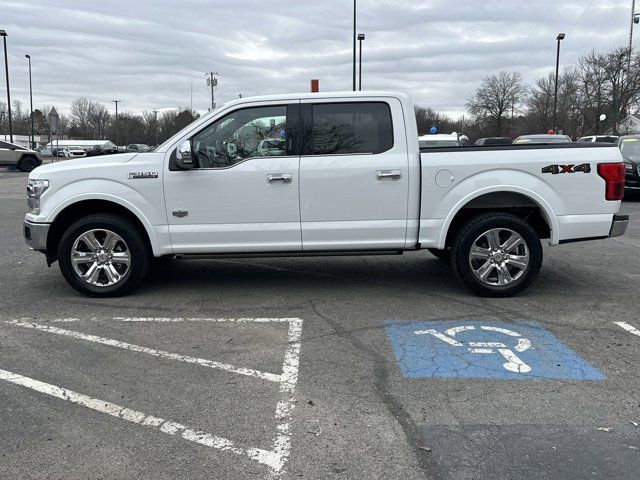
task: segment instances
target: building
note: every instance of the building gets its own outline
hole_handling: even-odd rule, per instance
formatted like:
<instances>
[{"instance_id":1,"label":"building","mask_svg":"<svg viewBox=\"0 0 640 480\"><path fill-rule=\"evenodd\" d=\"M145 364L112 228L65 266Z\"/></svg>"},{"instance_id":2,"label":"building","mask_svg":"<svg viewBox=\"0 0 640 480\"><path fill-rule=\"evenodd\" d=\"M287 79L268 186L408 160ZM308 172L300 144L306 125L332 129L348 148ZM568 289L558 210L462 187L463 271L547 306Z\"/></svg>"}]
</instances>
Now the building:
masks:
<instances>
[{"instance_id":1,"label":"building","mask_svg":"<svg viewBox=\"0 0 640 480\"><path fill-rule=\"evenodd\" d=\"M629 115L623 120L619 123L618 130L621 135L634 134L640 134L640 115Z\"/></svg>"},{"instance_id":2,"label":"building","mask_svg":"<svg viewBox=\"0 0 640 480\"><path fill-rule=\"evenodd\" d=\"M28 135L15 135L14 133L12 143L26 148L32 148L30 144L32 138ZM36 147L41 146L47 143L48 139L48 135L34 135L34 139L36 144ZM10 142L11 135L6 134L0 134L0 140Z\"/></svg>"}]
</instances>

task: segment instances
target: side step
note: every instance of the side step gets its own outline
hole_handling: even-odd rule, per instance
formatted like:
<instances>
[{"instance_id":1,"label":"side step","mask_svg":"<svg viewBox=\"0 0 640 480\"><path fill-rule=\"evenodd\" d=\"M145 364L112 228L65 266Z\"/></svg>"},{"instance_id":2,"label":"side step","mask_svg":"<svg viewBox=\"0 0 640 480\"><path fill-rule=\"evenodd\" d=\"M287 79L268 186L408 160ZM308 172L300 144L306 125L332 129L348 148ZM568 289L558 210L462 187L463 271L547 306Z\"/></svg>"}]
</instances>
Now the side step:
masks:
<instances>
[{"instance_id":1,"label":"side step","mask_svg":"<svg viewBox=\"0 0 640 480\"><path fill-rule=\"evenodd\" d=\"M253 253L226 253L204 254L176 254L173 258L186 260L193 259L211 259L234 258L272 258L295 257L317 257L340 256L358 256L381 255L401 255L405 252L401 250L362 250L358 251L321 251L315 252L311 251L307 252L275 252Z\"/></svg>"}]
</instances>

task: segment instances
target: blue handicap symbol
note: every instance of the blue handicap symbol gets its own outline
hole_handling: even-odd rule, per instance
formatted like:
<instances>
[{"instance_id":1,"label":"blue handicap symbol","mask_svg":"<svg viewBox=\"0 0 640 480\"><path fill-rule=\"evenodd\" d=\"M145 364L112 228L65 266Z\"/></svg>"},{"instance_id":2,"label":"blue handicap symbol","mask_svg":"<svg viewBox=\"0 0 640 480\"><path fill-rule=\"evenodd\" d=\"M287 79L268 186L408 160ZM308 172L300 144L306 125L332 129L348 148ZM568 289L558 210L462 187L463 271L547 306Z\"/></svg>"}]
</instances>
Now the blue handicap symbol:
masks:
<instances>
[{"instance_id":1,"label":"blue handicap symbol","mask_svg":"<svg viewBox=\"0 0 640 480\"><path fill-rule=\"evenodd\" d=\"M387 320L385 327L403 375L412 378L471 378L601 380L605 378L603 374L589 364L536 322L509 323L488 321L451 320L443 321L409 321Z\"/></svg>"}]
</instances>

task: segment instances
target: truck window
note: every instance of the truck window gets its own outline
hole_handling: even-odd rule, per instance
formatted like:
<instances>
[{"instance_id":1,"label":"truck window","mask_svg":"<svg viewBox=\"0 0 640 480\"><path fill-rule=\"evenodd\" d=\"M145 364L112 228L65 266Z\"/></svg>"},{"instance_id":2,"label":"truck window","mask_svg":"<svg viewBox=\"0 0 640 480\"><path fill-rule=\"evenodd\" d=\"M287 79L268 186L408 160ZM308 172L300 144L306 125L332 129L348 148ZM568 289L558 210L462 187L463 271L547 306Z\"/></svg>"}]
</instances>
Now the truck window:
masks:
<instances>
[{"instance_id":1,"label":"truck window","mask_svg":"<svg viewBox=\"0 0 640 480\"><path fill-rule=\"evenodd\" d=\"M282 156L287 155L286 144L286 130L287 106L271 106L247 108L234 111L216 121L194 136L192 142L196 160L195 168L226 168L249 158L271 156Z\"/></svg>"},{"instance_id":2,"label":"truck window","mask_svg":"<svg viewBox=\"0 0 640 480\"><path fill-rule=\"evenodd\" d=\"M317 155L340 154L377 154L390 150L393 146L393 129L391 112L388 104L381 102L353 102L351 103L331 103L313 104L312 109L312 144L311 153Z\"/></svg>"}]
</instances>

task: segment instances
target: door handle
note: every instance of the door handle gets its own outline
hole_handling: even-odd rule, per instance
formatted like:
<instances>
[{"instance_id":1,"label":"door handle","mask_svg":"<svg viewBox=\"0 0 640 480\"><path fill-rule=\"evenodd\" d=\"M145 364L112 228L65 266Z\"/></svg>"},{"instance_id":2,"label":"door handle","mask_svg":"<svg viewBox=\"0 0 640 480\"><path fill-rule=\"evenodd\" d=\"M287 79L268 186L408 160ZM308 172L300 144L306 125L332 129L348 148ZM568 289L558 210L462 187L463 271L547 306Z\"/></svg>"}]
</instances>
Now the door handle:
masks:
<instances>
[{"instance_id":1,"label":"door handle","mask_svg":"<svg viewBox=\"0 0 640 480\"><path fill-rule=\"evenodd\" d=\"M397 170L386 170L384 171L380 170L378 171L377 172L377 179L379 180L383 180L387 179L392 180L399 180L401 177L401 172Z\"/></svg>"},{"instance_id":2,"label":"door handle","mask_svg":"<svg viewBox=\"0 0 640 480\"><path fill-rule=\"evenodd\" d=\"M267 179L268 183L276 183L280 182L284 184L288 184L292 183L293 178L291 174L269 174L268 176L267 174Z\"/></svg>"}]
</instances>

